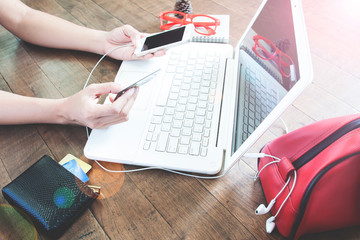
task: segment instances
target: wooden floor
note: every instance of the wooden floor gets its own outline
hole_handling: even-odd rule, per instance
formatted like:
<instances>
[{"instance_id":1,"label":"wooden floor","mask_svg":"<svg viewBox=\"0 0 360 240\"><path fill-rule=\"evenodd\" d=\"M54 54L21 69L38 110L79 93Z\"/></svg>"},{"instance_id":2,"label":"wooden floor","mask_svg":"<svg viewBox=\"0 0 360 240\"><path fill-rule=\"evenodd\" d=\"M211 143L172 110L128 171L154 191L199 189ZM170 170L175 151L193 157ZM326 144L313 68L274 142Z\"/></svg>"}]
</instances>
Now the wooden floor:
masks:
<instances>
[{"instance_id":1,"label":"wooden floor","mask_svg":"<svg viewBox=\"0 0 360 240\"><path fill-rule=\"evenodd\" d=\"M236 166L227 176L217 180L200 180L160 171L149 171L127 174L108 174L98 168L95 164L90 176L93 182L103 187L103 196L63 235L62 239L283 239L277 231L270 235L265 233L265 221L270 216L254 216L254 209L265 200L259 183L255 183L245 175L253 174L256 167L255 161L240 162L241 170ZM303 0L303 4L314 69L314 81L287 111L282 116L291 130L322 119L360 112L360 48L357 43L360 38L360 3L356 0L325 0L319 1ZM29 96L56 98L71 95L81 89L91 69L99 59L98 55L72 51L46 49L22 42L0 26L0 89ZM81 158L86 140L86 133L84 127L74 126L43 125L0 126L0 187L4 186L19 175L42 156L47 153L59 162L68 152ZM75 1L63 0L24 0L32 7L61 17L73 22L93 28L110 30L124 24L129 24L141 31L152 32L159 31L157 14L161 11L173 9L175 0L79 0ZM260 0L192 0L192 5L195 13L221 14L229 14L231 18L231 44L235 45L260 4ZM21 219L0 195L0 239L45 239L43 235L38 235L32 227ZM95 72L91 82L112 82L121 62L105 59ZM347 229L305 236L300 239L360 239L360 227L353 227ZM263 144L284 133L281 122L276 122L252 148L257 152ZM121 168L121 165L107 164L108 168Z\"/></svg>"}]
</instances>

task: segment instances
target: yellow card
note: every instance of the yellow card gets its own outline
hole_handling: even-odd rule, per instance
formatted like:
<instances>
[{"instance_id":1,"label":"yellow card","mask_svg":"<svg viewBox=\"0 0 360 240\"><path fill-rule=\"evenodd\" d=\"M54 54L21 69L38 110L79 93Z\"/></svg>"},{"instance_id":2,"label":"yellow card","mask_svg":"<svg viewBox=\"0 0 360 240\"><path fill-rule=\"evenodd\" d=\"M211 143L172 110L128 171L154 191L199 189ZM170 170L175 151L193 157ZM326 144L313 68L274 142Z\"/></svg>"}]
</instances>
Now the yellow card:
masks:
<instances>
[{"instance_id":1,"label":"yellow card","mask_svg":"<svg viewBox=\"0 0 360 240\"><path fill-rule=\"evenodd\" d=\"M75 159L76 161L84 172L86 173L91 169L91 165L90 165L87 163L78 158L77 158L74 156L70 154L68 154L58 163L61 165L65 164L67 162L72 161L70 160Z\"/></svg>"}]
</instances>

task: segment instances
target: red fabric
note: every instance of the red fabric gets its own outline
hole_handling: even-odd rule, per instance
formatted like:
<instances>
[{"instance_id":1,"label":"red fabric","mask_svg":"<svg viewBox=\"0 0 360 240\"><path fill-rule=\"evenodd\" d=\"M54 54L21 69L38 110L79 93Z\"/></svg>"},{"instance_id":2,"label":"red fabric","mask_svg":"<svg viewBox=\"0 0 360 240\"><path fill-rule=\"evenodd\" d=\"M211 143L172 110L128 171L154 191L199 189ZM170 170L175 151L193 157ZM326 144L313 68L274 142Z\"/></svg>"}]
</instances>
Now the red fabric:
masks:
<instances>
[{"instance_id":1,"label":"red fabric","mask_svg":"<svg viewBox=\"0 0 360 240\"><path fill-rule=\"evenodd\" d=\"M305 214L297 231L296 238L306 233L326 231L349 226L360 225L360 207L358 206L360 202L360 156L358 155L350 159L345 161L332 169L324 175L315 187L311 195ZM277 164L272 164L262 171L260 178L267 202L274 198L287 181L285 177L291 170L290 164L335 131L349 122L360 118L360 114L347 116L320 121L304 127L282 136L276 139L264 147L263 152L283 159ZM276 226L279 232L285 237L289 237L296 218L298 216L300 204L306 190L311 182L326 166L339 159L352 153L360 151L360 128L343 136L324 150L309 162L300 168L297 172L297 181L293 192L288 200L275 220ZM279 197L271 211L274 216L288 194L293 184L293 177L289 185ZM260 158L259 165L259 170L267 163L274 160L271 157Z\"/></svg>"},{"instance_id":2,"label":"red fabric","mask_svg":"<svg viewBox=\"0 0 360 240\"><path fill-rule=\"evenodd\" d=\"M283 157L279 163L279 171L284 181L288 181L287 180L289 176L295 169L291 162L287 157Z\"/></svg>"}]
</instances>

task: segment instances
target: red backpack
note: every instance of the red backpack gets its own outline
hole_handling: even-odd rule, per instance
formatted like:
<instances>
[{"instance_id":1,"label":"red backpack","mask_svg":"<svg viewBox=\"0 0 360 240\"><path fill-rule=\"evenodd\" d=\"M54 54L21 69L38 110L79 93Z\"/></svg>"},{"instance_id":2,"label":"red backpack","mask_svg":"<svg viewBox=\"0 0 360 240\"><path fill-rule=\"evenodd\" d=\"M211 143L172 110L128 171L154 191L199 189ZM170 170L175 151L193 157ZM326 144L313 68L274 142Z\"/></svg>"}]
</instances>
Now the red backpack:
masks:
<instances>
[{"instance_id":1,"label":"red backpack","mask_svg":"<svg viewBox=\"0 0 360 240\"><path fill-rule=\"evenodd\" d=\"M319 121L284 135L267 144L260 153L263 157L259 158L258 163L259 175L268 206L260 205L256 211L257 214L264 214L271 210L272 216L266 221L266 228L269 233L276 227L281 234L290 239L297 239L304 234L332 230L345 227L360 225L360 114L352 115Z\"/></svg>"}]
</instances>

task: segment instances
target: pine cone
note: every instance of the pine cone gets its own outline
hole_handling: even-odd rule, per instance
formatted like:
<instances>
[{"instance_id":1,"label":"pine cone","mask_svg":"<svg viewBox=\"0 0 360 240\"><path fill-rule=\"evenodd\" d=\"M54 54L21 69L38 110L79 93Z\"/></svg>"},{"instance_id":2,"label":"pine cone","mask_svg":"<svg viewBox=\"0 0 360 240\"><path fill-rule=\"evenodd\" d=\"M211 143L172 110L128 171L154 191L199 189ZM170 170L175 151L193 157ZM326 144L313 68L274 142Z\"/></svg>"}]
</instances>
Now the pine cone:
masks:
<instances>
[{"instance_id":1,"label":"pine cone","mask_svg":"<svg viewBox=\"0 0 360 240\"><path fill-rule=\"evenodd\" d=\"M187 14L191 14L192 13L192 9L191 2L190 0L176 0L176 1L174 9L176 11L182 12Z\"/></svg>"}]
</instances>

